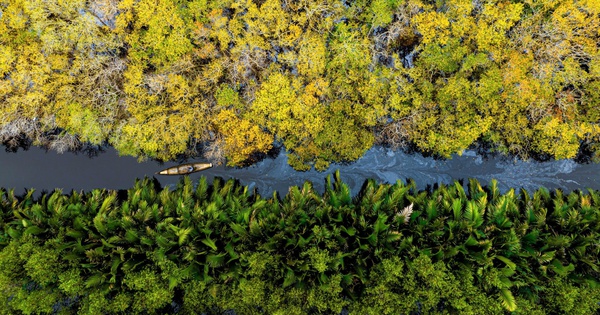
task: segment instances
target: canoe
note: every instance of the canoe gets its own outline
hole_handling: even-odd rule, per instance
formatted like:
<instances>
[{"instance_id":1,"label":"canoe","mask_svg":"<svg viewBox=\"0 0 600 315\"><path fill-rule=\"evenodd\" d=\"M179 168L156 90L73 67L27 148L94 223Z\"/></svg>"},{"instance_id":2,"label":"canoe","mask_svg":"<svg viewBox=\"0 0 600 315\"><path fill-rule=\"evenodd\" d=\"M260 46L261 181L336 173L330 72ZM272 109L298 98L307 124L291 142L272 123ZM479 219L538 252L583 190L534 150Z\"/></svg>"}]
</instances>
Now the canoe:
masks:
<instances>
[{"instance_id":1,"label":"canoe","mask_svg":"<svg viewBox=\"0 0 600 315\"><path fill-rule=\"evenodd\" d=\"M189 174L207 169L212 167L212 163L186 163L188 164L183 164L165 169L156 173L160 175L184 175Z\"/></svg>"}]
</instances>

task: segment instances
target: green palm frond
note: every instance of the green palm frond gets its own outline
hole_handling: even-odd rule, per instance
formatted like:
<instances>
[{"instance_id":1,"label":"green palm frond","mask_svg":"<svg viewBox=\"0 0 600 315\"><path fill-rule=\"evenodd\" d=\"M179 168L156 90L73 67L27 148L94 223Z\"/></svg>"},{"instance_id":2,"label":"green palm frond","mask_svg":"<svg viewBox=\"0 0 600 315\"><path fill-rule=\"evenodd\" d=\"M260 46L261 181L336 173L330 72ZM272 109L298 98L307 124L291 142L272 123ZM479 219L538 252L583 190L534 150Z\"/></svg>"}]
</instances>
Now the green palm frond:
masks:
<instances>
[{"instance_id":1,"label":"green palm frond","mask_svg":"<svg viewBox=\"0 0 600 315\"><path fill-rule=\"evenodd\" d=\"M200 202L201 202L207 199L209 186L208 184L205 176L203 176L198 180L195 192L195 198Z\"/></svg>"},{"instance_id":2,"label":"green palm frond","mask_svg":"<svg viewBox=\"0 0 600 315\"><path fill-rule=\"evenodd\" d=\"M491 197L491 202L495 202L500 195L500 191L498 187L498 183L496 179L492 179L488 185L487 187L489 192L489 194Z\"/></svg>"},{"instance_id":3,"label":"green palm frond","mask_svg":"<svg viewBox=\"0 0 600 315\"><path fill-rule=\"evenodd\" d=\"M105 196L101 206L98 212L103 214L108 212L113 209L112 208L116 202L117 196L116 192L111 193L106 196Z\"/></svg>"},{"instance_id":4,"label":"green palm frond","mask_svg":"<svg viewBox=\"0 0 600 315\"><path fill-rule=\"evenodd\" d=\"M212 250L217 251L218 248L217 248L216 244L212 239L208 238L201 240L201 242L211 248Z\"/></svg>"},{"instance_id":5,"label":"green palm frond","mask_svg":"<svg viewBox=\"0 0 600 315\"><path fill-rule=\"evenodd\" d=\"M484 196L488 197L487 196L487 192L483 189L481 185L476 179L470 178L468 188L469 186L469 197L472 199L477 200Z\"/></svg>"},{"instance_id":6,"label":"green palm frond","mask_svg":"<svg viewBox=\"0 0 600 315\"><path fill-rule=\"evenodd\" d=\"M506 264L507 267L513 270L515 270L517 266L516 263L515 263L506 257L498 255L497 255L493 258L495 258L501 261Z\"/></svg>"},{"instance_id":7,"label":"green palm frond","mask_svg":"<svg viewBox=\"0 0 600 315\"><path fill-rule=\"evenodd\" d=\"M499 289L499 293L498 297L501 304L507 311L512 312L516 310L517 309L517 305L516 300L510 290L506 288Z\"/></svg>"},{"instance_id":8,"label":"green palm frond","mask_svg":"<svg viewBox=\"0 0 600 315\"><path fill-rule=\"evenodd\" d=\"M410 187L405 187L399 179L391 188L391 192L387 196L386 202L385 204L387 209L395 209L401 206L406 195Z\"/></svg>"},{"instance_id":9,"label":"green palm frond","mask_svg":"<svg viewBox=\"0 0 600 315\"><path fill-rule=\"evenodd\" d=\"M206 256L206 262L210 267L215 268L224 265L227 255L226 253L221 253L219 254L210 254Z\"/></svg>"},{"instance_id":10,"label":"green palm frond","mask_svg":"<svg viewBox=\"0 0 600 315\"><path fill-rule=\"evenodd\" d=\"M96 287L102 284L106 281L106 276L105 274L100 272L97 272L95 273L86 279L88 280L85 281L85 285L87 288Z\"/></svg>"},{"instance_id":11,"label":"green palm frond","mask_svg":"<svg viewBox=\"0 0 600 315\"><path fill-rule=\"evenodd\" d=\"M454 220L459 220L463 217L462 208L463 207L462 203L460 199L453 199L452 205L452 209L453 215Z\"/></svg>"},{"instance_id":12,"label":"green palm frond","mask_svg":"<svg viewBox=\"0 0 600 315\"><path fill-rule=\"evenodd\" d=\"M461 203L465 204L468 199L465 192L463 185L458 181L455 181L454 184L454 188L456 192L456 197L460 199Z\"/></svg>"},{"instance_id":13,"label":"green palm frond","mask_svg":"<svg viewBox=\"0 0 600 315\"><path fill-rule=\"evenodd\" d=\"M179 230L175 232L178 239L178 244L179 246L183 246L188 240L189 236L194 234L195 230L193 227L189 227L184 229L179 229Z\"/></svg>"},{"instance_id":14,"label":"green palm frond","mask_svg":"<svg viewBox=\"0 0 600 315\"><path fill-rule=\"evenodd\" d=\"M102 214L98 214L94 217L93 222L94 226L99 233L103 235L104 235L107 233L107 229L105 223L105 219Z\"/></svg>"},{"instance_id":15,"label":"green palm frond","mask_svg":"<svg viewBox=\"0 0 600 315\"><path fill-rule=\"evenodd\" d=\"M469 200L466 205L465 211L464 214L464 218L470 223L473 228L476 228L483 224L482 212L474 201Z\"/></svg>"},{"instance_id":16,"label":"green palm frond","mask_svg":"<svg viewBox=\"0 0 600 315\"><path fill-rule=\"evenodd\" d=\"M434 220L438 215L437 205L435 201L433 200L429 200L426 205L425 212L427 215L427 220L430 221Z\"/></svg>"}]
</instances>

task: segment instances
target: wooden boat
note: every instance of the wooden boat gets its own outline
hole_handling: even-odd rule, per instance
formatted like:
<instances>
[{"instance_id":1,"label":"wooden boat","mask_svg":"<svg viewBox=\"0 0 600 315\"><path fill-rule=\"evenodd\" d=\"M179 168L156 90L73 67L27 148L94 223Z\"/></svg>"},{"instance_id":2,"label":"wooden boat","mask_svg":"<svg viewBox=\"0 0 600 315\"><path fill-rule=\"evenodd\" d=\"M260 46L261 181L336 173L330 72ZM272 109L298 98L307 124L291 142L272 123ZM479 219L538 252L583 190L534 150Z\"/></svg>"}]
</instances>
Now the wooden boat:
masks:
<instances>
[{"instance_id":1,"label":"wooden boat","mask_svg":"<svg viewBox=\"0 0 600 315\"><path fill-rule=\"evenodd\" d=\"M165 169L156 173L160 175L184 175L189 174L207 169L212 167L212 163L187 163Z\"/></svg>"}]
</instances>

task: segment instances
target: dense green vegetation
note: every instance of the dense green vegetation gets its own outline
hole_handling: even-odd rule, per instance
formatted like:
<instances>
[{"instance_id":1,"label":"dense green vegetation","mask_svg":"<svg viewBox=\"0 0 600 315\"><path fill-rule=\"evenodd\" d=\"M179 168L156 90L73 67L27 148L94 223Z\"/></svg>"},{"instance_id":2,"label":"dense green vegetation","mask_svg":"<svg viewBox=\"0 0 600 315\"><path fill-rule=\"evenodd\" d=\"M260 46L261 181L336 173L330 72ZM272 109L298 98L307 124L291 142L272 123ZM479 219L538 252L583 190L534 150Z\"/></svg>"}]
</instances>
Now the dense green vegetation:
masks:
<instances>
[{"instance_id":1,"label":"dense green vegetation","mask_svg":"<svg viewBox=\"0 0 600 315\"><path fill-rule=\"evenodd\" d=\"M34 200L32 191L19 198L11 191L0 191L0 314L183 314L221 314L223 310L234 309L239 314L338 314L344 309L353 314L508 314L595 314L600 308L600 194L596 191L564 193L559 190L550 192L542 188L532 194L525 191L500 193L494 180L485 189L472 179L466 191L460 183L417 192L415 183L378 184L371 180L366 182L360 194L353 197L337 173L333 181L328 177L325 193L317 195L308 181L301 187L292 187L282 200L276 195L266 200L232 181L217 180L210 186L203 177L195 186L186 176L174 190L161 189L150 179L139 180L129 191L53 192Z\"/></svg>"},{"instance_id":2,"label":"dense green vegetation","mask_svg":"<svg viewBox=\"0 0 600 315\"><path fill-rule=\"evenodd\" d=\"M168 159L201 145L202 153L214 161L227 157L229 165L239 165L255 153L267 152L277 140L290 151L290 164L298 169L324 169L332 161L355 160L376 142L396 146L410 144L425 152L448 156L477 142L486 143L499 151L526 156L574 157L581 148L593 156L600 152L600 50L600 2L596 0L488 0L309 0L293 1L271 0L89 0L0 0L0 141L7 142L27 136L37 143L63 149L87 143L110 143L123 154Z\"/></svg>"}]
</instances>

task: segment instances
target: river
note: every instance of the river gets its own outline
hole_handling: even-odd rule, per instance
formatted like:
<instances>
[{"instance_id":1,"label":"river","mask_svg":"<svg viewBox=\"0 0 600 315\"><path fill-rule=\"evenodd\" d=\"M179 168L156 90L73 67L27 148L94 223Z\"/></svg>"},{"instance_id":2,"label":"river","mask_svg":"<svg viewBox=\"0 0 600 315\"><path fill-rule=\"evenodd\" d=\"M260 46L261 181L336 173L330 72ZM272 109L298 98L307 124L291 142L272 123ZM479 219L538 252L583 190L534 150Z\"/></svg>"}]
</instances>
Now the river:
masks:
<instances>
[{"instance_id":1,"label":"river","mask_svg":"<svg viewBox=\"0 0 600 315\"><path fill-rule=\"evenodd\" d=\"M498 180L499 188L504 192L512 187L534 190L542 186L552 189L559 188L568 191L587 188L600 189L600 164L579 164L571 160L541 162L512 159L500 156L485 158L471 150L447 160L439 160L419 154L410 154L375 146L356 162L341 165L334 164L324 172L311 171L297 172L287 165L286 155L282 153L277 158L264 160L252 166L244 168L233 168L221 166L190 175L193 181L205 175L210 181L213 177L236 178L243 184L257 189L259 194L268 198L276 189L283 197L290 186L300 185L305 181L312 181L319 193L324 190L325 177L339 168L343 180L347 183L355 194L359 191L365 179L372 178L382 182L393 183L397 180L414 179L421 189L437 183L451 183L455 180L477 178L484 186L493 178ZM95 188L124 189L132 187L135 179L155 176L164 187L178 183L179 176L163 176L153 174L164 168L178 164L174 161L162 164L155 161L139 162L134 157L121 157L110 147L93 157L80 153L67 153L61 154L35 147L13 153L0 150L0 187L15 189L15 193L20 194L28 188L35 188L37 193L59 188L66 192L73 190L90 190Z\"/></svg>"}]
</instances>

